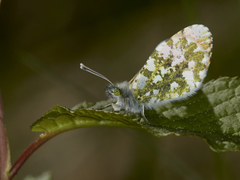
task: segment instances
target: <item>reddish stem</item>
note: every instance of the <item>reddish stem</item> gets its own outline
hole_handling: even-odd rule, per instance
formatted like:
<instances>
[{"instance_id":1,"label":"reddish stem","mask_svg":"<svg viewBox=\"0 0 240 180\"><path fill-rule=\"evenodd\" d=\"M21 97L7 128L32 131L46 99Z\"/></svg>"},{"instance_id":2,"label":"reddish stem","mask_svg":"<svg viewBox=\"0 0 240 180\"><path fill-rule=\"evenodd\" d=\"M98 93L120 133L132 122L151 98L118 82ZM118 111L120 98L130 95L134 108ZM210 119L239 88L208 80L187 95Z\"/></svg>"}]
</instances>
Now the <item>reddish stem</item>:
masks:
<instances>
[{"instance_id":1,"label":"reddish stem","mask_svg":"<svg viewBox=\"0 0 240 180\"><path fill-rule=\"evenodd\" d=\"M3 106L1 92L0 93L0 179L6 179L6 172L9 165L8 164L9 153L8 150L8 142L6 134L6 132L4 124L4 119Z\"/></svg>"},{"instance_id":2,"label":"reddish stem","mask_svg":"<svg viewBox=\"0 0 240 180\"><path fill-rule=\"evenodd\" d=\"M42 145L57 134L45 134L47 133L40 135L40 137L33 142L33 143L29 145L17 160L12 167L9 174L9 179L11 180L16 174L21 167L24 163L35 150L36 150Z\"/></svg>"}]
</instances>

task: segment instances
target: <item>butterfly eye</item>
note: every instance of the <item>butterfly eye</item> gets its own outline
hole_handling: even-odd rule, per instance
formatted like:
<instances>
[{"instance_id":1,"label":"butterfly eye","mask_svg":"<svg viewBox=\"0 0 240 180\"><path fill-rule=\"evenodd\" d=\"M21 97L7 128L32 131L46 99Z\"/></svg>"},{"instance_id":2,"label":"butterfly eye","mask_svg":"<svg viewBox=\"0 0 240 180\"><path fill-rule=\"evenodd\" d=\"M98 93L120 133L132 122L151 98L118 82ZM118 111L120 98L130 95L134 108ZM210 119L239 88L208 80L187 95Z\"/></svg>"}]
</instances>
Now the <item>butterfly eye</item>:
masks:
<instances>
[{"instance_id":1,"label":"butterfly eye","mask_svg":"<svg viewBox=\"0 0 240 180\"><path fill-rule=\"evenodd\" d=\"M115 88L113 92L114 95L117 96L121 96L121 93L119 89Z\"/></svg>"}]
</instances>

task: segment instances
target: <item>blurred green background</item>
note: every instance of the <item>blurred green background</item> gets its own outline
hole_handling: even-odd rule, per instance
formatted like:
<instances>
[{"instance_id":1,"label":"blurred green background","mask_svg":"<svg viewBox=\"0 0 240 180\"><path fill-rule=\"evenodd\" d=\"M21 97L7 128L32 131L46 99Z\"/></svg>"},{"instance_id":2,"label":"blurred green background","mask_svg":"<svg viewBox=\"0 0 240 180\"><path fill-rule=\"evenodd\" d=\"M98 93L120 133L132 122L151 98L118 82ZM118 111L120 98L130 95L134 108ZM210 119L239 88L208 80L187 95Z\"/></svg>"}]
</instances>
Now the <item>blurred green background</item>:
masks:
<instances>
[{"instance_id":1,"label":"blurred green background","mask_svg":"<svg viewBox=\"0 0 240 180\"><path fill-rule=\"evenodd\" d=\"M16 160L21 153L32 141L38 137L40 133L32 133L29 128L31 124L48 110L58 104L71 108L75 105L85 100L94 102L106 99L104 91L107 82L80 70L78 66L80 62L102 73L114 82L126 80L130 80L142 66L158 43L170 37L183 28L193 24L205 24L213 34L213 51L212 62L205 82L223 76L239 76L240 28L240 1L234 0L223 1L215 0L182 0L178 1L168 0L90 0L86 1L78 0L3 0L0 9L0 85L4 105L7 131L10 143L12 162ZM67 132L52 139L33 154L20 170L15 179L21 179L29 174L38 175L45 171L52 170L54 179L58 180L73 179L95 180L150 179L182 179L197 180L206 179L223 180L240 179L239 167L240 163L240 152L213 153L206 143L199 138L170 136L161 138L153 137L149 134L139 130L119 128L100 128L85 128Z\"/></svg>"}]
</instances>

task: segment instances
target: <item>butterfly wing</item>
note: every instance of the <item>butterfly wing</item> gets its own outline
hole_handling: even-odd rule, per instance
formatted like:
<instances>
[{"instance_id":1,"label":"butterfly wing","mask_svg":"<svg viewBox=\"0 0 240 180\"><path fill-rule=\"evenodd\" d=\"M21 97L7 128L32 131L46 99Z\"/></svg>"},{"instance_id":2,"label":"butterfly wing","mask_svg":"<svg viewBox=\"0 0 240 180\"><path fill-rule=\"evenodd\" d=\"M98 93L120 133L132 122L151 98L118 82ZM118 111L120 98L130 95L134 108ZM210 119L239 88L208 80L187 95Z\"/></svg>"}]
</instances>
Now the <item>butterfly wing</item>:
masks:
<instances>
[{"instance_id":1,"label":"butterfly wing","mask_svg":"<svg viewBox=\"0 0 240 180\"><path fill-rule=\"evenodd\" d=\"M129 83L129 87L133 90L136 99L143 103L153 106L156 103L171 100L180 100L192 95L200 88L205 77L210 63L211 52L212 48L212 35L207 27L200 25L193 25L185 28L174 35L169 39L160 43L155 49L142 68Z\"/></svg>"}]
</instances>

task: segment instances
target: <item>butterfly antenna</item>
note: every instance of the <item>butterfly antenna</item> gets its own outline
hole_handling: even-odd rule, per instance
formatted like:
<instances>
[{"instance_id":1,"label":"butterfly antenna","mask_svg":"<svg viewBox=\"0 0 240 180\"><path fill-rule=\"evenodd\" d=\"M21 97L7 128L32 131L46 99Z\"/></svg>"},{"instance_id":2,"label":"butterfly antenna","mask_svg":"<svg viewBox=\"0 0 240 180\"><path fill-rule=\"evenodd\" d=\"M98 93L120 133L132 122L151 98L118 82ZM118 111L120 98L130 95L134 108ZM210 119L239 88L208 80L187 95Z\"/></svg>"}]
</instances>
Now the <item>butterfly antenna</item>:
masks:
<instances>
[{"instance_id":1,"label":"butterfly antenna","mask_svg":"<svg viewBox=\"0 0 240 180\"><path fill-rule=\"evenodd\" d=\"M107 81L114 86L115 86L110 80L101 74L93 70L81 63L80 64L80 69L81 69L95 75Z\"/></svg>"}]
</instances>

